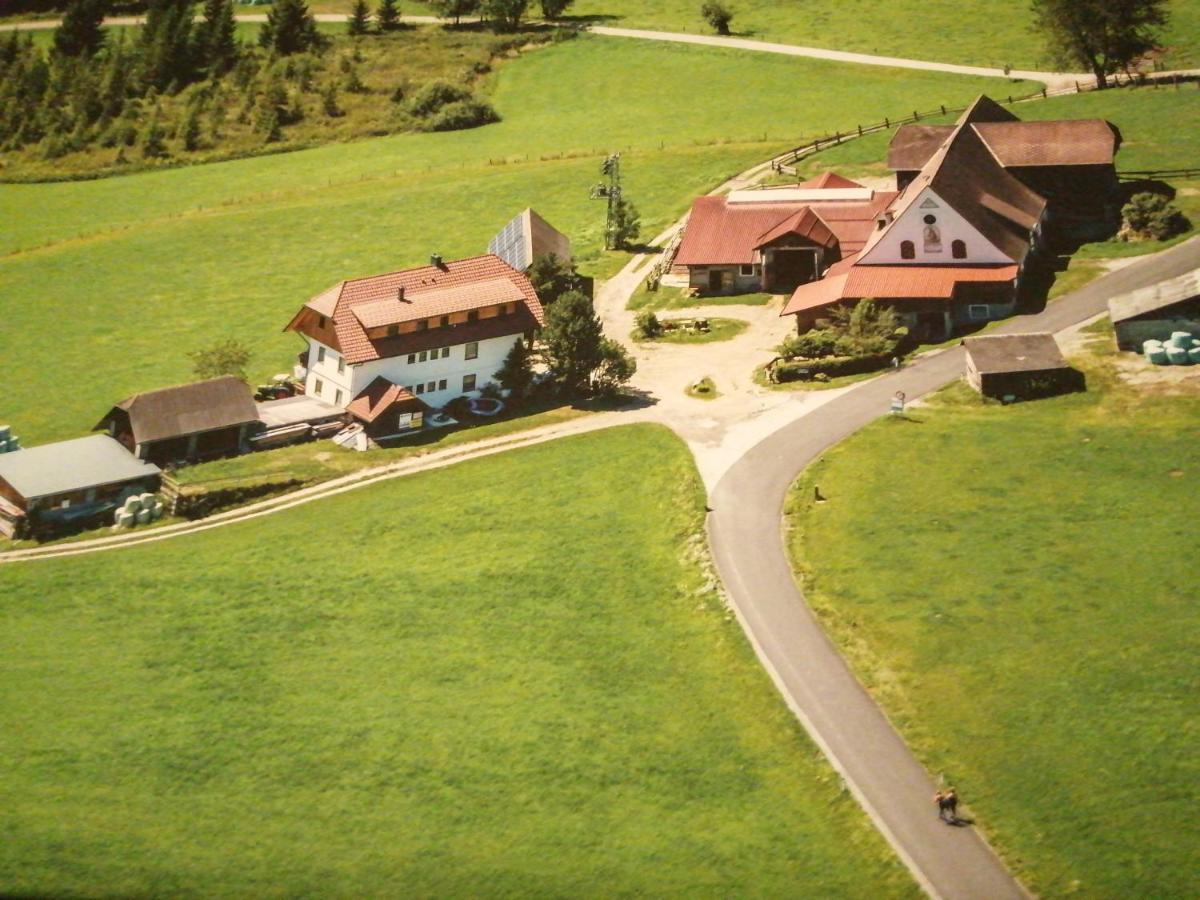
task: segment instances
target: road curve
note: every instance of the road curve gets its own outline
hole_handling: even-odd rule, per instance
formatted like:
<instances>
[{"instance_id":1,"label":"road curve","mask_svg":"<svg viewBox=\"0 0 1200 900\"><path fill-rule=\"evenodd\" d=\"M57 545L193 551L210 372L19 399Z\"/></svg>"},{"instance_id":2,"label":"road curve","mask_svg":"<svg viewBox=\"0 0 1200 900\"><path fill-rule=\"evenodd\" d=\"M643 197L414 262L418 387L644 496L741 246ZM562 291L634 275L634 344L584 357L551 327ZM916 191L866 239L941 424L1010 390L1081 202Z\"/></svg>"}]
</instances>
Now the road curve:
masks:
<instances>
[{"instance_id":1,"label":"road curve","mask_svg":"<svg viewBox=\"0 0 1200 900\"><path fill-rule=\"evenodd\" d=\"M891 395L902 389L910 399L924 395L958 378L963 370L963 352L959 346L930 356L851 391L761 441L727 472L711 493L708 535L719 574L757 654L795 713L926 892L935 897L971 900L1026 897L1024 890L974 829L945 827L938 819L931 798L936 785L854 675L824 632L796 584L784 544L780 521L786 493L800 472L827 449L887 412ZM1108 297L1200 267L1200 237L1117 271L1050 305L1043 313L1016 318L995 332L1060 331L1104 311Z\"/></svg>"}]
</instances>

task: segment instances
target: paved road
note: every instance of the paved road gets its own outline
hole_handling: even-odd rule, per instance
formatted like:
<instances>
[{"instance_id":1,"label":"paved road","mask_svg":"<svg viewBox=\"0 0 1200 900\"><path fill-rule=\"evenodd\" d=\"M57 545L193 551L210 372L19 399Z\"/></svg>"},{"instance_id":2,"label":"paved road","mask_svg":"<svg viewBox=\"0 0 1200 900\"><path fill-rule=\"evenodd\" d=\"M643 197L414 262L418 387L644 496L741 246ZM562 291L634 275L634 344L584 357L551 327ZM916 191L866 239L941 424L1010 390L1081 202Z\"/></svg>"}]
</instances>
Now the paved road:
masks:
<instances>
[{"instance_id":1,"label":"paved road","mask_svg":"<svg viewBox=\"0 0 1200 900\"><path fill-rule=\"evenodd\" d=\"M757 653L794 711L925 890L934 897L995 900L1026 895L974 829L945 827L938 821L931 800L936 785L859 683L826 635L795 584L782 539L781 518L786 492L801 471L830 447L885 413L890 397L899 389L914 399L955 380L963 372L962 348L954 348L925 358L897 372L862 385L778 431L751 449L720 481L711 494L710 538L718 571ZM1058 301L1038 315L1019 317L996 332L1060 331L1103 312L1108 297L1200 267L1200 237L1170 250L1121 269Z\"/></svg>"}]
</instances>

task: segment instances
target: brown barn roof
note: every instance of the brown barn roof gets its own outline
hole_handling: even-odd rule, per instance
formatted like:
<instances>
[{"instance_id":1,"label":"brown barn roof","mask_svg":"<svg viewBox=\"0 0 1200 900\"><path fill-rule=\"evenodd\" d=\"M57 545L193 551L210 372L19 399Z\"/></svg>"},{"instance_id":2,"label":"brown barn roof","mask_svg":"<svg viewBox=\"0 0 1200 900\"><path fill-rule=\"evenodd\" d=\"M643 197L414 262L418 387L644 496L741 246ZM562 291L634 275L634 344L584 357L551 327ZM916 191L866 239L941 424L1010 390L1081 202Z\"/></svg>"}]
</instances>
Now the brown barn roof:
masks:
<instances>
[{"instance_id":1,"label":"brown barn roof","mask_svg":"<svg viewBox=\"0 0 1200 900\"><path fill-rule=\"evenodd\" d=\"M310 300L304 307L332 320L339 348L349 363L356 364L411 351L406 343L390 339L370 340L365 328L417 320L516 301L521 301L522 315L497 320L511 326L510 334L527 330L528 322L537 327L544 324L544 311L529 279L496 256L486 255L341 282ZM303 310L288 324L288 330L296 327ZM459 340L460 330L455 330L455 340Z\"/></svg>"},{"instance_id":2,"label":"brown barn roof","mask_svg":"<svg viewBox=\"0 0 1200 900\"><path fill-rule=\"evenodd\" d=\"M992 335L963 338L962 344L978 371L983 374L1000 374L1013 372L1038 371L1067 368L1067 364L1053 336L1048 333L1034 333L1032 334Z\"/></svg>"},{"instance_id":3,"label":"brown barn roof","mask_svg":"<svg viewBox=\"0 0 1200 900\"><path fill-rule=\"evenodd\" d=\"M973 124L972 128L979 135L998 162L1004 167L1108 165L1112 164L1119 145L1118 135L1109 123L1100 119L1064 120Z\"/></svg>"},{"instance_id":4,"label":"brown barn roof","mask_svg":"<svg viewBox=\"0 0 1200 900\"><path fill-rule=\"evenodd\" d=\"M952 296L960 283L1010 283L1016 276L1018 267L1014 265L989 267L900 265L894 266L851 265L845 268L831 267L825 278L799 286L780 314L788 315L850 299L875 298L892 300L937 299L949 300Z\"/></svg>"},{"instance_id":5,"label":"brown barn roof","mask_svg":"<svg viewBox=\"0 0 1200 900\"><path fill-rule=\"evenodd\" d=\"M846 189L863 188L863 185L832 171L827 171L819 175L799 183L795 186L804 189Z\"/></svg>"},{"instance_id":6,"label":"brown barn roof","mask_svg":"<svg viewBox=\"0 0 1200 900\"><path fill-rule=\"evenodd\" d=\"M139 444L189 435L260 421L250 388L234 376L223 376L218 378L136 394L120 402L113 408L127 412L135 442ZM111 411L93 430L105 428L112 415Z\"/></svg>"},{"instance_id":7,"label":"brown barn roof","mask_svg":"<svg viewBox=\"0 0 1200 900\"><path fill-rule=\"evenodd\" d=\"M906 124L899 128L888 146L887 167L894 171L915 171L921 169L945 141L955 130L955 125L926 125Z\"/></svg>"}]
</instances>

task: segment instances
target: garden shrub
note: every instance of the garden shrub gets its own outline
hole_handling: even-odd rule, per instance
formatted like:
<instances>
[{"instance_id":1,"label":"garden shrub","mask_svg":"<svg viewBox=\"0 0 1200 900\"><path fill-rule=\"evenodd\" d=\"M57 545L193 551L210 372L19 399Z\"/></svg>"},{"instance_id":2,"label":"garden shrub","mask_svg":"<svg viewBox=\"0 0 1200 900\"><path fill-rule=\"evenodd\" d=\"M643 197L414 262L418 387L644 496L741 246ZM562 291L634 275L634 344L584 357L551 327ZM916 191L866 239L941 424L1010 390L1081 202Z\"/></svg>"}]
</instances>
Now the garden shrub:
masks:
<instances>
[{"instance_id":1,"label":"garden shrub","mask_svg":"<svg viewBox=\"0 0 1200 900\"><path fill-rule=\"evenodd\" d=\"M636 326L640 334L646 338L653 338L661 334L663 330L663 326L654 311L646 310L638 313L635 319Z\"/></svg>"},{"instance_id":2,"label":"garden shrub","mask_svg":"<svg viewBox=\"0 0 1200 900\"><path fill-rule=\"evenodd\" d=\"M1152 192L1142 192L1132 196L1129 201L1122 209L1123 225L1120 236L1122 240L1154 240L1163 241L1187 231L1191 224L1184 214L1164 195Z\"/></svg>"},{"instance_id":3,"label":"garden shrub","mask_svg":"<svg viewBox=\"0 0 1200 900\"><path fill-rule=\"evenodd\" d=\"M436 80L428 83L418 90L409 103L409 112L416 118L428 118L450 104L465 101L472 97L471 91L465 88L445 81Z\"/></svg>"},{"instance_id":4,"label":"garden shrub","mask_svg":"<svg viewBox=\"0 0 1200 900\"><path fill-rule=\"evenodd\" d=\"M487 102L475 98L449 104L438 111L424 123L424 130L440 132L469 129L499 121L499 116Z\"/></svg>"},{"instance_id":5,"label":"garden shrub","mask_svg":"<svg viewBox=\"0 0 1200 900\"><path fill-rule=\"evenodd\" d=\"M832 377L873 372L884 368L891 364L891 353L855 356L832 356L819 359L786 361L775 365L771 370L772 380L781 383L809 379L819 375Z\"/></svg>"}]
</instances>

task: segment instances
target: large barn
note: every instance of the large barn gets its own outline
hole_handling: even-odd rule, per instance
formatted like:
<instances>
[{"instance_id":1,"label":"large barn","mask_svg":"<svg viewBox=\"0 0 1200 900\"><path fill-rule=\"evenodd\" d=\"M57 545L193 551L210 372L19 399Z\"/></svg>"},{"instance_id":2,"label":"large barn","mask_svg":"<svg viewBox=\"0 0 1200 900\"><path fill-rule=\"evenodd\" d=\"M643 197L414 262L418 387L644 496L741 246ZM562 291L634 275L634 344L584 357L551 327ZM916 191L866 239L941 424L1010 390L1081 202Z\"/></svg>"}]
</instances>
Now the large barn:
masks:
<instances>
[{"instance_id":1,"label":"large barn","mask_svg":"<svg viewBox=\"0 0 1200 900\"><path fill-rule=\"evenodd\" d=\"M764 291L784 294L819 278L831 265L861 249L880 214L896 196L896 192L878 192L831 172L793 187L737 191L725 196L704 196L694 202L674 264L677 271L686 271L690 288L703 295L723 295Z\"/></svg>"},{"instance_id":2,"label":"large barn","mask_svg":"<svg viewBox=\"0 0 1200 900\"><path fill-rule=\"evenodd\" d=\"M862 249L831 266L820 281L798 286L782 313L796 317L798 330L805 331L827 316L832 307L871 298L891 306L918 340L936 341L1014 312L1023 280L1033 271L1045 245L1050 200L1030 185L1044 185L1057 199L1061 216L1088 214L1070 186L1080 184L1060 174L1070 160L1110 160L1120 138L1108 129L1107 148L1094 120L1078 130L1058 122L1054 128L1021 129L1012 114L982 96L951 126L926 128L895 138L891 160L903 189L879 216ZM1094 145L1095 156L1069 150L1077 131ZM1021 166L1017 163L1046 159L1063 165ZM1107 178L1097 174L1098 186Z\"/></svg>"}]
</instances>

